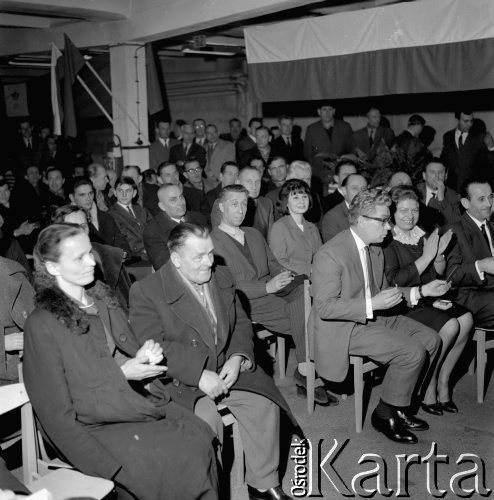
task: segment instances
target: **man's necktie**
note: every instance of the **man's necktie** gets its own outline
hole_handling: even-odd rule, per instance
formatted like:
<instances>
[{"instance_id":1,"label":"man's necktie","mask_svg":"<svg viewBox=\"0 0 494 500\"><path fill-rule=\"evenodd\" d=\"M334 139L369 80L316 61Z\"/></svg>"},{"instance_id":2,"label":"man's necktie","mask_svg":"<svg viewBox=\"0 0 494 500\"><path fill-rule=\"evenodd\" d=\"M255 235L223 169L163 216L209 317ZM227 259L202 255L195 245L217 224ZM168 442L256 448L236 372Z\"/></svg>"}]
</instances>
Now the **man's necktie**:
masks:
<instances>
[{"instance_id":1,"label":"man's necktie","mask_svg":"<svg viewBox=\"0 0 494 500\"><path fill-rule=\"evenodd\" d=\"M128 204L127 209L130 215L134 218L136 218L135 214L132 209L130 205L129 206Z\"/></svg>"},{"instance_id":2,"label":"man's necktie","mask_svg":"<svg viewBox=\"0 0 494 500\"><path fill-rule=\"evenodd\" d=\"M463 146L463 135L462 132L459 136L458 143L458 149L461 149Z\"/></svg>"},{"instance_id":3,"label":"man's necktie","mask_svg":"<svg viewBox=\"0 0 494 500\"><path fill-rule=\"evenodd\" d=\"M372 128L369 135L369 146L371 146L372 148L374 141L374 131Z\"/></svg>"},{"instance_id":4,"label":"man's necktie","mask_svg":"<svg viewBox=\"0 0 494 500\"><path fill-rule=\"evenodd\" d=\"M214 150L214 146L211 142L208 146L208 159L211 160Z\"/></svg>"},{"instance_id":5,"label":"man's necktie","mask_svg":"<svg viewBox=\"0 0 494 500\"><path fill-rule=\"evenodd\" d=\"M332 126L327 129L327 135L330 141L332 141L333 129L333 127Z\"/></svg>"},{"instance_id":6,"label":"man's necktie","mask_svg":"<svg viewBox=\"0 0 494 500\"><path fill-rule=\"evenodd\" d=\"M371 297L373 297L379 293L379 289L375 281L374 276L372 265L372 262L370 254L369 246L365 246L366 257L367 263L367 275Z\"/></svg>"},{"instance_id":7,"label":"man's necktie","mask_svg":"<svg viewBox=\"0 0 494 500\"><path fill-rule=\"evenodd\" d=\"M31 140L27 140L27 149L28 151L32 151L32 149Z\"/></svg>"},{"instance_id":8,"label":"man's necktie","mask_svg":"<svg viewBox=\"0 0 494 500\"><path fill-rule=\"evenodd\" d=\"M486 241L487 245L489 249L490 254L492 255L492 253L489 239L487 234L486 227L486 222L484 222L481 226L481 231L485 241Z\"/></svg>"},{"instance_id":9,"label":"man's necktie","mask_svg":"<svg viewBox=\"0 0 494 500\"><path fill-rule=\"evenodd\" d=\"M291 140L290 136L286 136L286 143L288 147L291 147Z\"/></svg>"}]
</instances>

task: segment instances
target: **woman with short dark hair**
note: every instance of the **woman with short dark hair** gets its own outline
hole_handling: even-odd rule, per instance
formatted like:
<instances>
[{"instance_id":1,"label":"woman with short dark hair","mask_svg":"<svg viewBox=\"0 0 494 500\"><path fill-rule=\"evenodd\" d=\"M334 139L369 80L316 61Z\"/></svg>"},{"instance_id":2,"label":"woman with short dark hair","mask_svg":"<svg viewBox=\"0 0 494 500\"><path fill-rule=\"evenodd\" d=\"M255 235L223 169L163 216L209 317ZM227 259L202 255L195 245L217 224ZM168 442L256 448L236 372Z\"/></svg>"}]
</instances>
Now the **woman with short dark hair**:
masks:
<instances>
[{"instance_id":1,"label":"woman with short dark hair","mask_svg":"<svg viewBox=\"0 0 494 500\"><path fill-rule=\"evenodd\" d=\"M308 277L310 276L313 257L322 244L321 238L317 227L305 219L304 215L310 208L312 204L312 198L310 188L304 181L297 179L290 179L284 183L279 193L280 207L281 212L284 216L277 220L271 227L268 238L270 248L277 259L285 268L297 274L304 274Z\"/></svg>"},{"instance_id":2,"label":"woman with short dark hair","mask_svg":"<svg viewBox=\"0 0 494 500\"><path fill-rule=\"evenodd\" d=\"M110 479L128 494L141 500L190 499L217 499L217 481L212 431L197 417L169 400L164 385L156 378L166 372L161 347L151 339L139 346L125 314L107 287L100 282L93 283L95 263L88 235L79 225L63 223L50 225L40 233L34 253L35 263L36 310L28 317L25 328L24 381L35 412L54 447L65 459L84 473Z\"/></svg>"},{"instance_id":3,"label":"woman with short dark hair","mask_svg":"<svg viewBox=\"0 0 494 500\"><path fill-rule=\"evenodd\" d=\"M415 287L419 285L419 295L423 285L434 280L445 271L446 263L444 255L452 236L450 229L440 237L437 228L429 237L419 226L419 198L411 186L397 186L391 190L392 204L390 210L394 218L394 224L389 241L384 245L385 267L386 277L391 285ZM444 411L456 413L458 409L451 399L449 381L452 371L464 348L473 325L472 315L468 310L457 304L448 300L437 300L433 298L421 298L417 306L404 312L409 317L437 331L443 342L442 349L423 400L422 407L426 412L435 415L442 415Z\"/></svg>"}]
</instances>

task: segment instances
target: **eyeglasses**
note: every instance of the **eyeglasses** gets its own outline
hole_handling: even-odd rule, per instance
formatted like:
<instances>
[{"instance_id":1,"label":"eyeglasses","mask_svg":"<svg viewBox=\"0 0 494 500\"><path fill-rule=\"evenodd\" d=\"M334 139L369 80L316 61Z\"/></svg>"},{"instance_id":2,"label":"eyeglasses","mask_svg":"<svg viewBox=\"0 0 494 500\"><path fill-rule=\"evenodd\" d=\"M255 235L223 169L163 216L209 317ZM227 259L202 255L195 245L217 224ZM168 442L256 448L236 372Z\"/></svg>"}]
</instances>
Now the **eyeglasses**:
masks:
<instances>
[{"instance_id":1,"label":"eyeglasses","mask_svg":"<svg viewBox=\"0 0 494 500\"><path fill-rule=\"evenodd\" d=\"M382 218L374 217L363 214L362 215L361 213L362 217L380 222L383 226L384 226L391 223L391 217Z\"/></svg>"},{"instance_id":2,"label":"eyeglasses","mask_svg":"<svg viewBox=\"0 0 494 500\"><path fill-rule=\"evenodd\" d=\"M202 172L202 167L198 167L196 168L185 170L185 173L194 173L198 174Z\"/></svg>"}]
</instances>

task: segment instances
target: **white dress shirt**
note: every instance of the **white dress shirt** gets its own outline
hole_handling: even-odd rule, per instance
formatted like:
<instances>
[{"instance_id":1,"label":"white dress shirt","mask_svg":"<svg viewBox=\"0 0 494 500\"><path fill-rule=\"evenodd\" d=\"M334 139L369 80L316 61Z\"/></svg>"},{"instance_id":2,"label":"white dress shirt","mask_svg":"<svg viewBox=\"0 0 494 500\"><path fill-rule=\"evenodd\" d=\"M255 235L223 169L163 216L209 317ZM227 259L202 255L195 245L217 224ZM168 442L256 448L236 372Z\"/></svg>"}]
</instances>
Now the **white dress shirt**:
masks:
<instances>
[{"instance_id":1,"label":"white dress shirt","mask_svg":"<svg viewBox=\"0 0 494 500\"><path fill-rule=\"evenodd\" d=\"M355 232L351 228L350 231L356 243L363 270L365 286L364 284L366 307L366 319L373 319L374 317L372 303L372 299L369 281L368 280L368 272L367 253L365 249L367 246ZM412 287L410 291L410 301L412 306L416 306L420 298L419 291L419 287Z\"/></svg>"},{"instance_id":2,"label":"white dress shirt","mask_svg":"<svg viewBox=\"0 0 494 500\"><path fill-rule=\"evenodd\" d=\"M373 319L374 315L373 314L372 299L369 280L368 279L369 274L368 271L367 254L366 249L367 245L361 239L351 228L350 231L356 243L363 271L364 279L364 287L366 307L366 315L367 319Z\"/></svg>"},{"instance_id":3,"label":"white dress shirt","mask_svg":"<svg viewBox=\"0 0 494 500\"><path fill-rule=\"evenodd\" d=\"M494 256L494 249L492 237L489 227L486 220L482 221L479 220L475 218L467 211L467 214L477 226L481 232L481 228L485 223L487 237L488 237L491 254L491 256ZM478 261L479 260L475 261L475 267L479 276L481 280L485 280L485 276L484 272L481 272L478 266Z\"/></svg>"}]
</instances>

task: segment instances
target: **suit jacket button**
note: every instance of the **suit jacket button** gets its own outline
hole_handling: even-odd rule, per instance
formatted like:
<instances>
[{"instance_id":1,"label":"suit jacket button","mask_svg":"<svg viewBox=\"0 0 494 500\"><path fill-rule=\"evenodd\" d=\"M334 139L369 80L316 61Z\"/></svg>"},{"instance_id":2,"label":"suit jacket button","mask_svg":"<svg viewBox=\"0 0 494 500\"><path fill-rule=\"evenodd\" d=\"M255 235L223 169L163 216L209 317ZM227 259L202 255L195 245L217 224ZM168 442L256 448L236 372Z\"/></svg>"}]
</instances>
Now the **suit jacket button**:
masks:
<instances>
[{"instance_id":1,"label":"suit jacket button","mask_svg":"<svg viewBox=\"0 0 494 500\"><path fill-rule=\"evenodd\" d=\"M173 386L178 387L180 385L180 381L174 378L172 382Z\"/></svg>"},{"instance_id":2,"label":"suit jacket button","mask_svg":"<svg viewBox=\"0 0 494 500\"><path fill-rule=\"evenodd\" d=\"M119 336L119 340L122 342L126 342L127 340L127 339L126 335L122 334Z\"/></svg>"},{"instance_id":3,"label":"suit jacket button","mask_svg":"<svg viewBox=\"0 0 494 500\"><path fill-rule=\"evenodd\" d=\"M192 339L194 340L191 340L190 345L195 348L198 347L198 341L196 339Z\"/></svg>"}]
</instances>

